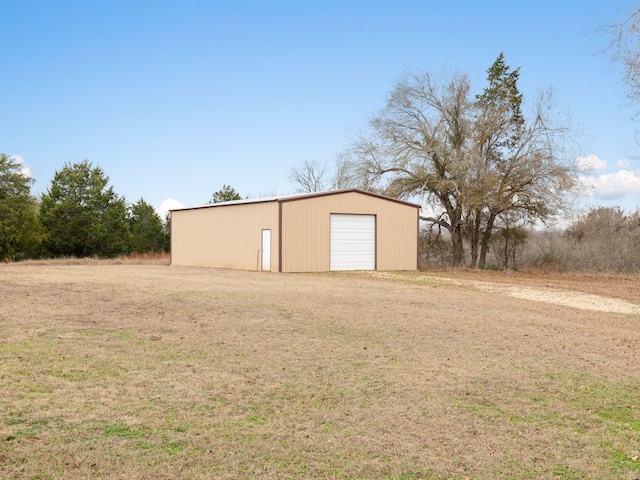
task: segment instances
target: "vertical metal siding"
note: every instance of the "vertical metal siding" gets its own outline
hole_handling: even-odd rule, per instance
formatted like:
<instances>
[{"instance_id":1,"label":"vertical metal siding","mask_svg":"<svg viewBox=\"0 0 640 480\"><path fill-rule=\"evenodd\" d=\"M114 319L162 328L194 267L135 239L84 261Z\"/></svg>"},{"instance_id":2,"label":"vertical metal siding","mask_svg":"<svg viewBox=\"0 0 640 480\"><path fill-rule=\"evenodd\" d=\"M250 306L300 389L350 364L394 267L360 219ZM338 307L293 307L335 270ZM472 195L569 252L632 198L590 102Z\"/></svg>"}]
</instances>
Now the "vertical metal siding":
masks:
<instances>
[{"instance_id":1,"label":"vertical metal siding","mask_svg":"<svg viewBox=\"0 0 640 480\"><path fill-rule=\"evenodd\" d=\"M381 270L417 270L418 209L412 206L390 201L356 192L346 192L337 194L291 200L282 203L282 239L282 250L281 267L283 272L328 271L330 266L330 217L331 213L376 215L376 269Z\"/></svg>"},{"instance_id":2,"label":"vertical metal siding","mask_svg":"<svg viewBox=\"0 0 640 480\"><path fill-rule=\"evenodd\" d=\"M262 247L262 229L271 229L271 269L277 271L280 263L278 245L278 202L254 203L172 211L172 231L171 246L172 264L179 265L200 266L252 270L260 269L262 262L260 255Z\"/></svg>"}]
</instances>

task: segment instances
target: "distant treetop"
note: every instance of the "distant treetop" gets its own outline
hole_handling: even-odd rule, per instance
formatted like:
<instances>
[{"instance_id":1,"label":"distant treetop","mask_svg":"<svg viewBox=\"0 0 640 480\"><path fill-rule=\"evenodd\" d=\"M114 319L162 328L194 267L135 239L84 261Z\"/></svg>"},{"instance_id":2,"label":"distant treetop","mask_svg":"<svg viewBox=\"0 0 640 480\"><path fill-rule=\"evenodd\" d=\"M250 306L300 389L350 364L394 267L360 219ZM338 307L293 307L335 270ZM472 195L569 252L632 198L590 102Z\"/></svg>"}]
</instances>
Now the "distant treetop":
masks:
<instances>
[{"instance_id":1,"label":"distant treetop","mask_svg":"<svg viewBox=\"0 0 640 480\"><path fill-rule=\"evenodd\" d=\"M241 200L242 198L240 194L236 190L230 186L225 184L221 189L213 193L209 203L210 204L225 202L230 201Z\"/></svg>"}]
</instances>

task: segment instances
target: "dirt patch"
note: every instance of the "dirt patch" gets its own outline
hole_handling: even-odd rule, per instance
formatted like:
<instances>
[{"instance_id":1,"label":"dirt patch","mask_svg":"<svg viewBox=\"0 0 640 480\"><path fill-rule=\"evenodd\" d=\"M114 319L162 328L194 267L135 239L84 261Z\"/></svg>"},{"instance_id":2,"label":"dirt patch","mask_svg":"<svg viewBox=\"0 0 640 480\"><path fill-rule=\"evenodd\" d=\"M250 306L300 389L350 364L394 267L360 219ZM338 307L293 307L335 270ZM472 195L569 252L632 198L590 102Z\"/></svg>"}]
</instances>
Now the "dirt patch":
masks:
<instances>
[{"instance_id":1,"label":"dirt patch","mask_svg":"<svg viewBox=\"0 0 640 480\"><path fill-rule=\"evenodd\" d=\"M506 294L513 297L536 301L545 302L587 310L636 315L640 315L640 306L630 302L623 300L577 292L565 291L557 291L550 289L536 289L528 288L510 287L506 289Z\"/></svg>"},{"instance_id":2,"label":"dirt patch","mask_svg":"<svg viewBox=\"0 0 640 480\"><path fill-rule=\"evenodd\" d=\"M627 278L590 279L461 273L377 273L277 274L149 265L61 264L0 265L0 477L5 478L357 478L382 479L527 478L636 478L640 468L640 323L637 284Z\"/></svg>"},{"instance_id":3,"label":"dirt patch","mask_svg":"<svg viewBox=\"0 0 640 480\"><path fill-rule=\"evenodd\" d=\"M634 315L640 315L640 302L629 301L624 298L638 299L640 288L640 278L626 277L582 277L568 276L564 281L562 275L534 275L492 274L468 272L461 274L455 273L450 276L441 273L423 274L407 274L388 272L372 272L373 276L420 283L427 283L437 281L454 285L467 286L480 290L528 300L554 304L587 310ZM491 281L478 281L477 276L490 277ZM586 293L585 291L602 291L603 294ZM623 298L613 298L605 294L613 294Z\"/></svg>"}]
</instances>

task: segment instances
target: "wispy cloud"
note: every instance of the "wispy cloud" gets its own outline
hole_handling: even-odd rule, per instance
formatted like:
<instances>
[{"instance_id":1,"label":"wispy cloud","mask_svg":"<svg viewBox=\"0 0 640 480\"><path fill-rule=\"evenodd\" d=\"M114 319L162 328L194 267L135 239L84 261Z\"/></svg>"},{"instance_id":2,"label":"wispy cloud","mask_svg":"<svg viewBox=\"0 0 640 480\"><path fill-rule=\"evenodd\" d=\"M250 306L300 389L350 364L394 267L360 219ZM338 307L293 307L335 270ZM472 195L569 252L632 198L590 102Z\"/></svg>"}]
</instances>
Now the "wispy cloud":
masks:
<instances>
[{"instance_id":1,"label":"wispy cloud","mask_svg":"<svg viewBox=\"0 0 640 480\"><path fill-rule=\"evenodd\" d=\"M631 165L630 164L629 160L625 159L621 159L616 162L617 167L621 169L629 169L627 168Z\"/></svg>"},{"instance_id":2,"label":"wispy cloud","mask_svg":"<svg viewBox=\"0 0 640 480\"><path fill-rule=\"evenodd\" d=\"M576 161L576 165L579 170L584 171L601 171L607 168L607 162L600 160L595 154L591 154L584 157L577 157Z\"/></svg>"},{"instance_id":3,"label":"wispy cloud","mask_svg":"<svg viewBox=\"0 0 640 480\"><path fill-rule=\"evenodd\" d=\"M169 210L181 208L186 207L183 203L177 200L170 198L168 198L163 200L158 208L156 208L156 212L160 217L160 218L164 219L169 211Z\"/></svg>"}]
</instances>

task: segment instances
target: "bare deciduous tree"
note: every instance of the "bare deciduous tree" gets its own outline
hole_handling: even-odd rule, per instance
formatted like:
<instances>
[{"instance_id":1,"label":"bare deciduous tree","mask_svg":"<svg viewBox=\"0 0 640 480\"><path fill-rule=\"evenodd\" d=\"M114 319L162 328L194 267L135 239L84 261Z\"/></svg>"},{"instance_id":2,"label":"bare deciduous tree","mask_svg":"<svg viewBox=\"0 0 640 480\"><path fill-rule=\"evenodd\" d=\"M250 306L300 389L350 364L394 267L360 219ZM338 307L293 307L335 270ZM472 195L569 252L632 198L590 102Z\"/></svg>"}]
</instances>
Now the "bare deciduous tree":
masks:
<instances>
[{"instance_id":1,"label":"bare deciduous tree","mask_svg":"<svg viewBox=\"0 0 640 480\"><path fill-rule=\"evenodd\" d=\"M640 209L627 215L618 207L594 207L578 218L563 232L550 230L531 232L525 248L525 263L539 267L575 271L634 273L640 272Z\"/></svg>"},{"instance_id":2,"label":"bare deciduous tree","mask_svg":"<svg viewBox=\"0 0 640 480\"><path fill-rule=\"evenodd\" d=\"M628 16L621 21L607 26L606 29L611 36L611 40L609 48L613 61L622 65L623 71L623 77L628 88L627 95L631 102L635 104L640 104L640 8L635 8Z\"/></svg>"},{"instance_id":3,"label":"bare deciduous tree","mask_svg":"<svg viewBox=\"0 0 640 480\"><path fill-rule=\"evenodd\" d=\"M407 75L397 83L390 95L384 108L370 122L371 132L356 139L350 151L351 159L351 169L370 188L398 197L422 196L444 209L443 216L423 218L427 221L440 225L449 231L452 244L453 265L458 265L463 262L464 184L468 176L463 174L470 162L468 144L471 138L472 111L469 96L470 87L467 76L455 76L442 86L428 74L420 75Z\"/></svg>"},{"instance_id":4,"label":"bare deciduous tree","mask_svg":"<svg viewBox=\"0 0 640 480\"><path fill-rule=\"evenodd\" d=\"M340 154L336 159L332 171L326 163L321 163L315 160L303 160L302 165L290 168L289 179L293 184L297 185L296 193L309 193L327 190L337 190L349 188L358 188L370 190L361 176L357 175L351 170L348 158L345 154Z\"/></svg>"},{"instance_id":5,"label":"bare deciduous tree","mask_svg":"<svg viewBox=\"0 0 640 480\"><path fill-rule=\"evenodd\" d=\"M489 85L481 95L471 99L468 76L454 75L443 81L430 75L407 75L396 83L384 107L370 122L370 131L356 138L350 150L350 167L352 175L362 178L369 187L400 198L422 196L439 215L428 216L422 220L447 228L452 244L452 263L458 265L464 263L464 235L470 240L472 251L471 265L475 267L477 261L484 263L489 242L496 220L507 213L518 212L530 219L544 220L564 206L563 193L574 186L573 163L563 159L561 149L567 129L563 124L556 126L552 98L544 95L537 99L528 118L521 111L521 96L517 88L518 70L510 71L501 54L489 70Z\"/></svg>"},{"instance_id":6,"label":"bare deciduous tree","mask_svg":"<svg viewBox=\"0 0 640 480\"><path fill-rule=\"evenodd\" d=\"M328 168L326 163L319 163L318 161L305 159L300 166L290 168L289 180L298 186L296 190L297 193L310 193L322 191L327 189L326 176Z\"/></svg>"}]
</instances>

